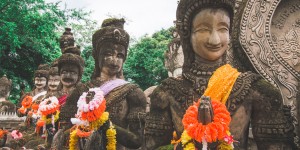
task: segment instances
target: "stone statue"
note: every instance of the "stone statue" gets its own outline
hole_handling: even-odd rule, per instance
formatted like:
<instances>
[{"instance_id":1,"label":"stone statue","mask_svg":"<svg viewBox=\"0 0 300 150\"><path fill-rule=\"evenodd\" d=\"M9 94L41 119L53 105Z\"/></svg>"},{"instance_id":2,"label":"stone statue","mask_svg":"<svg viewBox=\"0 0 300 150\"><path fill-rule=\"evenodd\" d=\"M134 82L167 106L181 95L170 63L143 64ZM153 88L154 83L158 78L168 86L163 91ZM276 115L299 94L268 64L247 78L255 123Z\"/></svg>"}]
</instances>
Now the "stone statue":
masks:
<instances>
[{"instance_id":1,"label":"stone statue","mask_svg":"<svg viewBox=\"0 0 300 150\"><path fill-rule=\"evenodd\" d=\"M83 73L84 65L84 61L80 55L81 52L77 46L73 46L75 47L69 47L64 50L64 54L60 57L58 59L58 69L60 76L60 84L58 88L62 95L58 100L61 107L59 118L59 129L55 135L54 134L52 145L51 143L51 148L54 149L62 149L66 142L68 135L69 134L64 134L65 129L68 129L70 126L68 117L73 116L76 114L72 112L77 110L73 110L73 105L76 105L77 101L75 102L70 101L69 97L72 92L74 92L73 90L77 88L82 86L81 79Z\"/></svg>"},{"instance_id":2,"label":"stone statue","mask_svg":"<svg viewBox=\"0 0 300 150\"><path fill-rule=\"evenodd\" d=\"M34 148L36 144L31 142L35 142L37 141L41 143L42 139L38 137L35 130L36 128L36 124L40 116L38 112L39 105L40 103L45 97L47 93L47 86L48 78L49 66L46 64L40 64L34 74L34 82L35 86L33 90L31 92L27 93L26 93L21 97L21 101L22 107L17 110L17 115L20 117L26 116L25 122L22 123L16 128L22 132L23 136L21 139L22 142L18 142L21 140L12 139L7 142L8 147L15 148L13 149L18 149L23 146L25 146L28 148ZM19 144L14 144L17 143Z\"/></svg>"},{"instance_id":3,"label":"stone statue","mask_svg":"<svg viewBox=\"0 0 300 150\"><path fill-rule=\"evenodd\" d=\"M283 106L281 96L279 90L256 74L250 71L241 73L227 64L227 52L230 42L230 33L234 30L232 27L235 2L232 0L181 0L178 5L176 25L179 33L184 55L183 78L169 78L163 81L154 91L151 96L151 106L149 115L146 117L145 132L145 139L147 148L152 150L160 146L169 144L172 137L172 132L175 131L180 137L184 129L182 121L183 116L188 107L198 100L206 91L214 85L207 84L216 81L223 81L221 86L215 86L216 89L212 90L212 95L217 95L222 97L211 98L214 100L219 100L226 105L231 117L230 127L230 131L236 141L234 144L235 149L247 149L247 144L250 121L253 129L253 135L259 149L293 149L293 128L290 111L288 107ZM176 149L183 149L180 142ZM219 74L215 74L219 70L223 71ZM198 145L195 143L198 149L203 147ZM211 76L218 77L210 80ZM226 92L222 88L229 88Z\"/></svg>"},{"instance_id":4,"label":"stone statue","mask_svg":"<svg viewBox=\"0 0 300 150\"><path fill-rule=\"evenodd\" d=\"M44 98L47 92L47 88L48 76L49 66L46 64L43 64L39 65L37 70L35 71L34 76L34 83L35 87L34 88L31 92L27 93L24 94L20 99L22 103L26 100L25 99L30 97L31 101L31 105L27 107L29 108L28 109L23 106L17 111L19 116L21 117L28 114L28 112L32 112L29 114L31 115L26 118L30 119L32 115L35 119L37 117L36 115L38 107L38 105ZM27 121L30 122L32 121Z\"/></svg>"},{"instance_id":5,"label":"stone statue","mask_svg":"<svg viewBox=\"0 0 300 150\"><path fill-rule=\"evenodd\" d=\"M5 75L1 78L0 79L0 113L3 112L15 112L16 110L16 106L12 102L7 99L10 93L11 88L12 84L12 82L11 81L7 79L6 75Z\"/></svg>"},{"instance_id":6,"label":"stone statue","mask_svg":"<svg viewBox=\"0 0 300 150\"><path fill-rule=\"evenodd\" d=\"M103 21L101 28L93 34L92 40L93 46L93 56L95 60L95 66L91 81L81 87L76 88L68 98L65 105L68 111L68 115L64 115L61 119L70 124L70 118L74 117L77 109L77 102L81 94L91 88L98 87L104 92L104 96L107 102L106 105L106 111L109 112L109 118L114 125L117 131L117 149L120 150L127 148L131 148L136 149L142 146L142 136L144 121L143 119L145 114L146 100L144 93L139 87L124 80L122 67L127 55L127 51L129 43L129 36L123 28L125 22L124 19L119 19L111 18ZM107 129L100 128L98 132L94 132L91 137L89 137L85 144L85 149L105 149L105 143L98 144L100 139L106 139L106 134L101 134ZM63 114L63 107L62 112Z\"/></svg>"}]
</instances>

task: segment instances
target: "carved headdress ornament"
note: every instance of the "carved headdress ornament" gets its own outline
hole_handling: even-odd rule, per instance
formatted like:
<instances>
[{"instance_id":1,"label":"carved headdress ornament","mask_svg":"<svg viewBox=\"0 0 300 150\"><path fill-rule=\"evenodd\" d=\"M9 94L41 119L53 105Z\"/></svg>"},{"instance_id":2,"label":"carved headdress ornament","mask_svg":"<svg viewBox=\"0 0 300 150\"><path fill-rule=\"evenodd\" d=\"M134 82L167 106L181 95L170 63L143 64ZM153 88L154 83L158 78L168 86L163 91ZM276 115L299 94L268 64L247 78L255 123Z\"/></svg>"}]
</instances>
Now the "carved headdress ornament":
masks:
<instances>
[{"instance_id":1,"label":"carved headdress ornament","mask_svg":"<svg viewBox=\"0 0 300 150\"><path fill-rule=\"evenodd\" d=\"M35 77L46 77L44 78L48 79L49 71L49 66L46 64L41 64L37 67L39 68L35 71L34 76Z\"/></svg>"},{"instance_id":2,"label":"carved headdress ornament","mask_svg":"<svg viewBox=\"0 0 300 150\"><path fill-rule=\"evenodd\" d=\"M230 16L231 23L232 23L233 17L234 12L235 0L180 0L177 8L176 19L176 27L178 32L180 36L183 49L184 57L184 62L183 71L191 67L191 65L194 61L194 55L195 55L192 48L190 40L190 36L192 27L192 22L196 14L197 14L202 10L205 8L221 8L227 10Z\"/></svg>"},{"instance_id":3,"label":"carved headdress ornament","mask_svg":"<svg viewBox=\"0 0 300 150\"><path fill-rule=\"evenodd\" d=\"M60 47L63 54L64 52L64 50L68 47L74 47L75 43L74 45L75 41L73 35L72 31L71 33L71 28L65 28L65 32L63 34L60 38L59 40L60 42Z\"/></svg>"}]
</instances>

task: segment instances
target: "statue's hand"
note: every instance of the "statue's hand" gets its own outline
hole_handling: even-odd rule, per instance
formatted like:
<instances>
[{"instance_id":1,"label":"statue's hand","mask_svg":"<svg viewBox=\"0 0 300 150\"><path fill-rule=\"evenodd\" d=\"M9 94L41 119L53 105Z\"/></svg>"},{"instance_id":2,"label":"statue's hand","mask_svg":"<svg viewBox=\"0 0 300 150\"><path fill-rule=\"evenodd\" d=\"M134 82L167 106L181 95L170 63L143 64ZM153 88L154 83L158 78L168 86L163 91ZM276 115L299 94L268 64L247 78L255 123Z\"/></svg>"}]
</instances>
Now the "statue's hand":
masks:
<instances>
[{"instance_id":1,"label":"statue's hand","mask_svg":"<svg viewBox=\"0 0 300 150\"><path fill-rule=\"evenodd\" d=\"M204 124L202 125L207 125L207 124L212 122L213 120L213 115L214 117L213 110L211 102L210 97L206 96L202 96L201 99L200 106L199 104L198 111L198 122Z\"/></svg>"}]
</instances>

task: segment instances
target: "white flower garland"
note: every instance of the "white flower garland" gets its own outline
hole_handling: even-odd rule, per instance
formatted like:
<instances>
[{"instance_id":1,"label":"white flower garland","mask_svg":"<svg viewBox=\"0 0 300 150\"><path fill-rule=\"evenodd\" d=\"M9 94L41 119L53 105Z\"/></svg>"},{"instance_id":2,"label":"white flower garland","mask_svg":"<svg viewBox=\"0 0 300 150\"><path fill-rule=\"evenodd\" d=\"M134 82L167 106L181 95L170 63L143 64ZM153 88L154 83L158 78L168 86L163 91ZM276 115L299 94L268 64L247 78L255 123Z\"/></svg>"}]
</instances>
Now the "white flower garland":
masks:
<instances>
[{"instance_id":1,"label":"white flower garland","mask_svg":"<svg viewBox=\"0 0 300 150\"><path fill-rule=\"evenodd\" d=\"M72 124L81 125L86 125L86 126L90 123L86 120L80 120L82 112L87 112L92 111L96 109L101 105L104 100L104 96L103 91L99 88L90 88L89 91L91 91L95 92L95 94L92 100L88 103L87 104L86 97L88 93L89 92L84 92L80 97L77 103L78 110L77 111L76 118L71 118L71 120Z\"/></svg>"},{"instance_id":2,"label":"white flower garland","mask_svg":"<svg viewBox=\"0 0 300 150\"><path fill-rule=\"evenodd\" d=\"M46 99L45 99L40 103L38 112L42 112L50 110L58 107L59 106L59 102L57 98L54 96L48 98ZM52 103L47 104L50 99L50 102Z\"/></svg>"},{"instance_id":3,"label":"white flower garland","mask_svg":"<svg viewBox=\"0 0 300 150\"><path fill-rule=\"evenodd\" d=\"M83 112L87 112L91 110L97 109L104 99L103 91L99 88L92 88L88 90L91 91L95 92L94 98L87 104L86 100L87 92L84 92L80 97L77 103L78 111Z\"/></svg>"}]
</instances>

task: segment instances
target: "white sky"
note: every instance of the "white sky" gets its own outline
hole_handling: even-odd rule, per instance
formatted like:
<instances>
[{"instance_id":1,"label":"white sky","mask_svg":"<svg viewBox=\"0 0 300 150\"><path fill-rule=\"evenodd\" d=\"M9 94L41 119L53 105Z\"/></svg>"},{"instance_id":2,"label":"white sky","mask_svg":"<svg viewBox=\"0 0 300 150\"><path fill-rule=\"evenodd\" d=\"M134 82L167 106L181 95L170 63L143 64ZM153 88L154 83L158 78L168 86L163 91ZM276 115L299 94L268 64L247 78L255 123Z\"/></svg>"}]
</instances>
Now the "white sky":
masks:
<instances>
[{"instance_id":1,"label":"white sky","mask_svg":"<svg viewBox=\"0 0 300 150\"><path fill-rule=\"evenodd\" d=\"M82 8L88 11L93 11L91 15L92 19L98 21L99 25L101 25L102 21L110 16L124 17L128 20L124 28L130 35L132 37L138 38L146 34L150 35L157 31L161 30L162 28L166 29L174 25L173 21L176 19L177 0L46 0L46 2L54 2L61 1L61 7L64 8L66 3L67 8Z\"/></svg>"}]
</instances>

